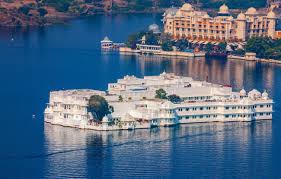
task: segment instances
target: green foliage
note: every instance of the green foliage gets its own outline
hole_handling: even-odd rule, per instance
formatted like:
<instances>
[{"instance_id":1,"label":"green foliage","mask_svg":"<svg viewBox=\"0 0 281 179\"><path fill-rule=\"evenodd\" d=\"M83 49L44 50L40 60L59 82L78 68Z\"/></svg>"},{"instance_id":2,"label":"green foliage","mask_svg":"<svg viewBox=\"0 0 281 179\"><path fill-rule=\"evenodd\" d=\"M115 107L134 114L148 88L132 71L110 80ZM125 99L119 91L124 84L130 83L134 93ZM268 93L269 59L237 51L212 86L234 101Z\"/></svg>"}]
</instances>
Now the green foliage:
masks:
<instances>
[{"instance_id":1,"label":"green foliage","mask_svg":"<svg viewBox=\"0 0 281 179\"><path fill-rule=\"evenodd\" d=\"M238 49L232 52L231 53L231 54L240 56L244 56L245 54L245 50L241 49Z\"/></svg>"},{"instance_id":2,"label":"green foliage","mask_svg":"<svg viewBox=\"0 0 281 179\"><path fill-rule=\"evenodd\" d=\"M145 34L146 38L146 44L149 45L158 45L159 36L150 31Z\"/></svg>"},{"instance_id":3,"label":"green foliage","mask_svg":"<svg viewBox=\"0 0 281 179\"><path fill-rule=\"evenodd\" d=\"M118 101L121 102L123 101L123 97L120 95L119 94Z\"/></svg>"},{"instance_id":4,"label":"green foliage","mask_svg":"<svg viewBox=\"0 0 281 179\"><path fill-rule=\"evenodd\" d=\"M156 92L155 98L162 99L167 99L167 94L165 90L161 88L161 89L156 90L156 91L155 94Z\"/></svg>"},{"instance_id":5,"label":"green foliage","mask_svg":"<svg viewBox=\"0 0 281 179\"><path fill-rule=\"evenodd\" d=\"M246 47L246 51L248 52L252 52L256 53L258 58L266 58L266 51L272 47L273 46L273 42L271 38L267 37L251 37L247 42Z\"/></svg>"},{"instance_id":6,"label":"green foliage","mask_svg":"<svg viewBox=\"0 0 281 179\"><path fill-rule=\"evenodd\" d=\"M274 59L281 60L281 41L280 39L276 40L274 40L268 37L253 37L248 40L246 46L246 51L248 52L252 52L256 53L258 58L269 58Z\"/></svg>"},{"instance_id":7,"label":"green foliage","mask_svg":"<svg viewBox=\"0 0 281 179\"><path fill-rule=\"evenodd\" d=\"M22 6L17 10L20 12L26 15L28 15L29 12L31 8L29 6L25 5L23 6Z\"/></svg>"},{"instance_id":8,"label":"green foliage","mask_svg":"<svg viewBox=\"0 0 281 179\"><path fill-rule=\"evenodd\" d=\"M177 40L175 46L181 51L185 51L187 48L189 44L188 40L184 39L179 39L181 40Z\"/></svg>"},{"instance_id":9,"label":"green foliage","mask_svg":"<svg viewBox=\"0 0 281 179\"><path fill-rule=\"evenodd\" d=\"M110 109L108 103L104 97L98 95L94 95L90 97L88 105L88 111L92 113L95 117L96 116L98 120L102 120L102 118L106 115L110 113Z\"/></svg>"},{"instance_id":10,"label":"green foliage","mask_svg":"<svg viewBox=\"0 0 281 179\"><path fill-rule=\"evenodd\" d=\"M141 11L153 6L152 0L130 0L133 1L131 8L132 6L132 9L139 11Z\"/></svg>"},{"instance_id":11,"label":"green foliage","mask_svg":"<svg viewBox=\"0 0 281 179\"><path fill-rule=\"evenodd\" d=\"M218 45L219 50L223 52L227 51L226 50L227 43L225 42L220 42Z\"/></svg>"},{"instance_id":12,"label":"green foliage","mask_svg":"<svg viewBox=\"0 0 281 179\"><path fill-rule=\"evenodd\" d=\"M49 12L47 10L43 8L39 8L38 11L40 16L43 17Z\"/></svg>"},{"instance_id":13,"label":"green foliage","mask_svg":"<svg viewBox=\"0 0 281 179\"><path fill-rule=\"evenodd\" d=\"M130 48L135 49L136 47L136 45L140 39L141 39L144 34L145 36L145 32L141 31L143 32L139 32L129 35L129 36L126 43L126 46Z\"/></svg>"},{"instance_id":14,"label":"green foliage","mask_svg":"<svg viewBox=\"0 0 281 179\"><path fill-rule=\"evenodd\" d=\"M172 42L171 40L164 40L161 45L161 49L164 51L173 51Z\"/></svg>"},{"instance_id":15,"label":"green foliage","mask_svg":"<svg viewBox=\"0 0 281 179\"><path fill-rule=\"evenodd\" d=\"M74 0L43 0L43 3L50 6L55 8L55 9L59 11L64 12L68 11L69 6L71 5Z\"/></svg>"},{"instance_id":16,"label":"green foliage","mask_svg":"<svg viewBox=\"0 0 281 179\"><path fill-rule=\"evenodd\" d=\"M158 35L154 34L151 32L150 31L148 32L140 31L142 32L139 32L129 35L128 40L127 38L126 46L130 48L134 49L136 48L136 44L140 42L141 38L145 35L146 39L146 44L149 45L158 45L159 37Z\"/></svg>"},{"instance_id":17,"label":"green foliage","mask_svg":"<svg viewBox=\"0 0 281 179\"><path fill-rule=\"evenodd\" d=\"M168 98L168 100L172 102L173 103L180 103L182 100L180 97L174 94L173 95L169 95Z\"/></svg>"},{"instance_id":18,"label":"green foliage","mask_svg":"<svg viewBox=\"0 0 281 179\"><path fill-rule=\"evenodd\" d=\"M210 52L212 51L214 46L210 43L207 43L204 48L205 51L209 53Z\"/></svg>"}]
</instances>

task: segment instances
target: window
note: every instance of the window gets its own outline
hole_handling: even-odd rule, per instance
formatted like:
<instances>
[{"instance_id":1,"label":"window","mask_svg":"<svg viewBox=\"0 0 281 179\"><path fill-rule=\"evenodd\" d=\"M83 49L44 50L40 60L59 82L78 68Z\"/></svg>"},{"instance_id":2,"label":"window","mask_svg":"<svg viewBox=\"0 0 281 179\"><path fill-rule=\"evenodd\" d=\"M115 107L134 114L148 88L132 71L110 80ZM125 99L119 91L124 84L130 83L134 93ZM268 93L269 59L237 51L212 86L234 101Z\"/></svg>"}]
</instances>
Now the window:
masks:
<instances>
[{"instance_id":1,"label":"window","mask_svg":"<svg viewBox=\"0 0 281 179\"><path fill-rule=\"evenodd\" d=\"M225 107L226 110L230 109L228 108L230 107Z\"/></svg>"},{"instance_id":2,"label":"window","mask_svg":"<svg viewBox=\"0 0 281 179\"><path fill-rule=\"evenodd\" d=\"M264 106L265 105L260 105L260 108L263 108Z\"/></svg>"},{"instance_id":3,"label":"window","mask_svg":"<svg viewBox=\"0 0 281 179\"><path fill-rule=\"evenodd\" d=\"M200 107L200 110L203 110L203 107Z\"/></svg>"},{"instance_id":4,"label":"window","mask_svg":"<svg viewBox=\"0 0 281 179\"><path fill-rule=\"evenodd\" d=\"M184 109L187 111L189 111L189 108Z\"/></svg>"},{"instance_id":5,"label":"window","mask_svg":"<svg viewBox=\"0 0 281 179\"><path fill-rule=\"evenodd\" d=\"M225 115L226 118L229 118L229 115Z\"/></svg>"}]
</instances>

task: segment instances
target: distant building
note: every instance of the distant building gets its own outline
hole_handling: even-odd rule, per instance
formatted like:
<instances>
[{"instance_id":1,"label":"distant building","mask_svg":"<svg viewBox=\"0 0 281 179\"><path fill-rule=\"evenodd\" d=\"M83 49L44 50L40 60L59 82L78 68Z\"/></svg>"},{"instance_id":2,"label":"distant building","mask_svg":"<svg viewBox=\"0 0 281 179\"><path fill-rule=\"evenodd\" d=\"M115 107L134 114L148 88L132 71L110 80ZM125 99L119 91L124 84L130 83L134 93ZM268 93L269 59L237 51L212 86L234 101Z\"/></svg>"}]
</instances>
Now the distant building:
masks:
<instances>
[{"instance_id":1,"label":"distant building","mask_svg":"<svg viewBox=\"0 0 281 179\"><path fill-rule=\"evenodd\" d=\"M255 36L268 36L274 39L281 37L281 32L278 27L279 17L277 17L275 12L270 8L267 14L258 13L256 9L252 7L248 9L245 13L242 12L235 18L230 14L229 9L225 4L220 7L217 17L210 17L206 11L195 10L191 4L186 3L180 8L176 10L175 8L168 9L163 16L164 32L172 35L172 37L176 39L185 38L193 40L210 41L214 41L218 42L223 41L234 42L245 41L249 38Z\"/></svg>"}]
</instances>

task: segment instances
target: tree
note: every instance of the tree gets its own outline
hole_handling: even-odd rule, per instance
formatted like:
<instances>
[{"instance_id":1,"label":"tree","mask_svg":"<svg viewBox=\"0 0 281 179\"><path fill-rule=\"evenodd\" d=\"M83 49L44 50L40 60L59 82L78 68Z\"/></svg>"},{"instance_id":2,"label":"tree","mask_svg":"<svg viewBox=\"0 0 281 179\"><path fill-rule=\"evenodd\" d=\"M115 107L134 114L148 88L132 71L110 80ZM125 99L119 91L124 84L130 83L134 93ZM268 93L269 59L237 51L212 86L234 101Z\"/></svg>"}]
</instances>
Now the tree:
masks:
<instances>
[{"instance_id":1,"label":"tree","mask_svg":"<svg viewBox=\"0 0 281 179\"><path fill-rule=\"evenodd\" d=\"M232 54L240 56L244 56L245 54L245 50L241 49L238 49L234 51L233 50Z\"/></svg>"},{"instance_id":2,"label":"tree","mask_svg":"<svg viewBox=\"0 0 281 179\"><path fill-rule=\"evenodd\" d=\"M20 12L26 15L28 15L29 12L31 8L29 6L25 5L23 6L22 6L17 10Z\"/></svg>"},{"instance_id":3,"label":"tree","mask_svg":"<svg viewBox=\"0 0 281 179\"><path fill-rule=\"evenodd\" d=\"M48 14L48 11L47 10L43 8L39 8L38 11L40 16L43 17L47 14Z\"/></svg>"},{"instance_id":4,"label":"tree","mask_svg":"<svg viewBox=\"0 0 281 179\"><path fill-rule=\"evenodd\" d=\"M182 101L180 97L174 94L173 95L169 95L168 98L168 100L172 102L173 103L178 103Z\"/></svg>"},{"instance_id":5,"label":"tree","mask_svg":"<svg viewBox=\"0 0 281 179\"><path fill-rule=\"evenodd\" d=\"M188 40L184 39L181 39L177 41L175 45L180 51L185 51L187 48L189 44Z\"/></svg>"},{"instance_id":6,"label":"tree","mask_svg":"<svg viewBox=\"0 0 281 179\"><path fill-rule=\"evenodd\" d=\"M119 102L122 102L123 100L123 98L120 94L118 98Z\"/></svg>"},{"instance_id":7,"label":"tree","mask_svg":"<svg viewBox=\"0 0 281 179\"><path fill-rule=\"evenodd\" d=\"M204 48L205 51L209 53L210 52L213 50L213 45L211 43L207 43Z\"/></svg>"},{"instance_id":8,"label":"tree","mask_svg":"<svg viewBox=\"0 0 281 179\"><path fill-rule=\"evenodd\" d=\"M161 49L164 51L173 51L172 42L171 40L164 40L161 45Z\"/></svg>"},{"instance_id":9,"label":"tree","mask_svg":"<svg viewBox=\"0 0 281 179\"><path fill-rule=\"evenodd\" d=\"M246 51L248 52L252 52L256 53L257 57L260 58L265 58L267 57L266 52L269 49L275 46L272 39L268 37L251 37L247 42L246 47Z\"/></svg>"},{"instance_id":10,"label":"tree","mask_svg":"<svg viewBox=\"0 0 281 179\"><path fill-rule=\"evenodd\" d=\"M222 52L226 52L227 43L225 42L220 42L218 45L219 50Z\"/></svg>"},{"instance_id":11,"label":"tree","mask_svg":"<svg viewBox=\"0 0 281 179\"><path fill-rule=\"evenodd\" d=\"M98 95L94 95L90 97L88 104L88 111L92 113L94 117L95 116L96 116L98 120L102 120L102 118L106 115L110 113L110 109L108 103L104 97Z\"/></svg>"},{"instance_id":12,"label":"tree","mask_svg":"<svg viewBox=\"0 0 281 179\"><path fill-rule=\"evenodd\" d=\"M162 99L167 99L167 94L165 90L161 88L161 89L156 90L156 93L155 98Z\"/></svg>"},{"instance_id":13,"label":"tree","mask_svg":"<svg viewBox=\"0 0 281 179\"><path fill-rule=\"evenodd\" d=\"M149 45L158 45L158 43L159 37L151 31L150 31L146 33L146 44Z\"/></svg>"},{"instance_id":14,"label":"tree","mask_svg":"<svg viewBox=\"0 0 281 179\"><path fill-rule=\"evenodd\" d=\"M140 32L129 35L128 40L127 38L126 46L130 48L135 49L136 47L136 45L138 42L143 36L144 34L145 36L145 32L142 31Z\"/></svg>"}]
</instances>

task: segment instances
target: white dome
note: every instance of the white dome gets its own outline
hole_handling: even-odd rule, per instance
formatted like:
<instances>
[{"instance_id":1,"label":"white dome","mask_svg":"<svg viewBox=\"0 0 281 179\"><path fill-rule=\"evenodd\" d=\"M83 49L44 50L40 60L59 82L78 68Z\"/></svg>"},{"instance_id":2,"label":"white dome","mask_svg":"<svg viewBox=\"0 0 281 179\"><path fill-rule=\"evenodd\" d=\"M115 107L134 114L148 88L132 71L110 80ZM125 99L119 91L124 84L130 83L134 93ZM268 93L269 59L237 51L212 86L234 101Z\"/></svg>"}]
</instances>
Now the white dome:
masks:
<instances>
[{"instance_id":1,"label":"white dome","mask_svg":"<svg viewBox=\"0 0 281 179\"><path fill-rule=\"evenodd\" d=\"M182 17L182 15L181 11L177 11L175 15L177 17Z\"/></svg>"},{"instance_id":2,"label":"white dome","mask_svg":"<svg viewBox=\"0 0 281 179\"><path fill-rule=\"evenodd\" d=\"M166 17L167 18L171 18L173 16L171 14L167 14Z\"/></svg>"},{"instance_id":3,"label":"white dome","mask_svg":"<svg viewBox=\"0 0 281 179\"><path fill-rule=\"evenodd\" d=\"M246 12L246 15L256 15L257 13L256 9L254 7L250 7Z\"/></svg>"},{"instance_id":4,"label":"white dome","mask_svg":"<svg viewBox=\"0 0 281 179\"><path fill-rule=\"evenodd\" d=\"M219 9L219 13L228 14L229 12L229 10L228 5L227 7L224 3Z\"/></svg>"},{"instance_id":5,"label":"white dome","mask_svg":"<svg viewBox=\"0 0 281 179\"><path fill-rule=\"evenodd\" d=\"M238 20L246 20L246 17L244 13L242 12L240 13L239 14L237 17Z\"/></svg>"},{"instance_id":6,"label":"white dome","mask_svg":"<svg viewBox=\"0 0 281 179\"><path fill-rule=\"evenodd\" d=\"M202 17L207 19L211 17L207 14L206 14Z\"/></svg>"},{"instance_id":7,"label":"white dome","mask_svg":"<svg viewBox=\"0 0 281 179\"><path fill-rule=\"evenodd\" d=\"M271 11L267 14L267 18L276 18L276 14L272 11Z\"/></svg>"},{"instance_id":8,"label":"white dome","mask_svg":"<svg viewBox=\"0 0 281 179\"><path fill-rule=\"evenodd\" d=\"M186 11L190 11L194 10L192 5L188 3L185 3L181 8L181 10Z\"/></svg>"},{"instance_id":9,"label":"white dome","mask_svg":"<svg viewBox=\"0 0 281 179\"><path fill-rule=\"evenodd\" d=\"M154 23L155 24L151 24L149 27L149 31L152 31L154 33L159 33L160 32L159 27L158 25Z\"/></svg>"},{"instance_id":10,"label":"white dome","mask_svg":"<svg viewBox=\"0 0 281 179\"><path fill-rule=\"evenodd\" d=\"M164 109L173 109L173 103L169 101L165 101L165 102L161 104L161 108Z\"/></svg>"},{"instance_id":11,"label":"white dome","mask_svg":"<svg viewBox=\"0 0 281 179\"><path fill-rule=\"evenodd\" d=\"M240 92L240 96L246 96L247 94L245 90L246 89L242 89Z\"/></svg>"},{"instance_id":12,"label":"white dome","mask_svg":"<svg viewBox=\"0 0 281 179\"><path fill-rule=\"evenodd\" d=\"M253 99L260 98L261 96L261 94L258 90L254 89L248 93L248 96Z\"/></svg>"},{"instance_id":13,"label":"white dome","mask_svg":"<svg viewBox=\"0 0 281 179\"><path fill-rule=\"evenodd\" d=\"M268 99L268 94L266 90L262 93L262 98L264 99Z\"/></svg>"}]
</instances>

